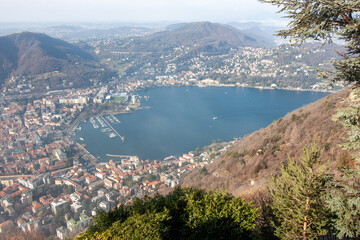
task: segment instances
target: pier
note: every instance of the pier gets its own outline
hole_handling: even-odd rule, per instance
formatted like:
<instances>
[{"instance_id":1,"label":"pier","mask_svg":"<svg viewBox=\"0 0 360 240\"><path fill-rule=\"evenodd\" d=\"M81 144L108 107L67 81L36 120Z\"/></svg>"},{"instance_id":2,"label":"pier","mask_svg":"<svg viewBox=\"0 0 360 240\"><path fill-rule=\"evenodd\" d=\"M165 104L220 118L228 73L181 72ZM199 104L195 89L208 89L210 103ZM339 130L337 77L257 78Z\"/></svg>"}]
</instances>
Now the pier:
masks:
<instances>
[{"instance_id":1,"label":"pier","mask_svg":"<svg viewBox=\"0 0 360 240\"><path fill-rule=\"evenodd\" d=\"M110 157L125 158L137 157L137 156L123 155L118 155L110 154L106 154L106 156Z\"/></svg>"},{"instance_id":2,"label":"pier","mask_svg":"<svg viewBox=\"0 0 360 240\"><path fill-rule=\"evenodd\" d=\"M122 159L127 159L131 162L139 163L140 161L138 156L123 155L107 154L105 155L109 157L114 157Z\"/></svg>"},{"instance_id":3,"label":"pier","mask_svg":"<svg viewBox=\"0 0 360 240\"><path fill-rule=\"evenodd\" d=\"M116 135L118 135L122 142L124 142L124 136L121 136L113 127L101 114L100 117L103 121L105 121L106 124L113 130Z\"/></svg>"}]
</instances>

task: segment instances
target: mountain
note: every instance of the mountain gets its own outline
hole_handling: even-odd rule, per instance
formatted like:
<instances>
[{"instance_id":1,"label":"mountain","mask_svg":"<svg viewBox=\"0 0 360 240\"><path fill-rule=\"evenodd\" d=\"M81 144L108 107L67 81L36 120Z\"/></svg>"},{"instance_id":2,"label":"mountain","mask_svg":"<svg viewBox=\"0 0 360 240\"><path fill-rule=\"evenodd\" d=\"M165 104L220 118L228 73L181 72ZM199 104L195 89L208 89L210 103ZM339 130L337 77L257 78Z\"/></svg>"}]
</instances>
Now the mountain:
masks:
<instances>
[{"instance_id":1,"label":"mountain","mask_svg":"<svg viewBox=\"0 0 360 240\"><path fill-rule=\"evenodd\" d=\"M259 130L237 141L225 152L220 154L219 158L215 158L213 163L206 167L207 171L194 171L183 179L181 186L195 186L203 188L225 190L235 195L246 195L255 192L259 190L263 190L270 176L278 174L281 163L286 163L290 157L297 159L302 153L303 147L310 145L315 139L317 143L323 150L321 157L325 165L329 160L329 170L334 173L337 173L337 168L349 159L353 158L348 153L339 148L339 144L344 142L343 138L346 136L346 131L342 126L332 120L333 116L338 108L343 108L345 103L341 100L351 98L350 89L347 89L340 92L330 95L316 102L303 107L292 112L274 122L268 127Z\"/></svg>"},{"instance_id":2,"label":"mountain","mask_svg":"<svg viewBox=\"0 0 360 240\"><path fill-rule=\"evenodd\" d=\"M249 46L250 47L269 47L270 45L248 35L235 28L228 25L206 22L196 22L192 23L171 25L167 30L154 33L141 38L130 39L132 40L123 46L119 51L136 52L165 52L173 50L175 48L184 46L199 52L213 52L226 51L232 48L243 47Z\"/></svg>"},{"instance_id":3,"label":"mountain","mask_svg":"<svg viewBox=\"0 0 360 240\"><path fill-rule=\"evenodd\" d=\"M264 31L264 30L259 27L255 26L247 29L240 29L242 32L252 37L260 40L266 44L270 45L271 46L275 46L274 42L275 38L274 39L273 33L269 33Z\"/></svg>"},{"instance_id":4,"label":"mountain","mask_svg":"<svg viewBox=\"0 0 360 240\"><path fill-rule=\"evenodd\" d=\"M275 42L279 44L286 43L288 41L278 36L273 35L278 31L284 28L285 26L270 22L266 24L261 22L229 22L227 24L240 30L246 34L248 34L255 37L260 37L264 39L265 40L269 40L272 42L276 41Z\"/></svg>"},{"instance_id":5,"label":"mountain","mask_svg":"<svg viewBox=\"0 0 360 240\"><path fill-rule=\"evenodd\" d=\"M12 76L23 76L33 78L40 74L42 74L56 71L64 74L63 77L70 78L74 77L74 86L81 84L79 83L85 81L85 77L89 77L87 73L95 71L97 67L96 61L92 55L86 51L74 45L58 39L52 38L44 34L27 32L9 35L8 36L0 37L0 84L5 83L6 79ZM49 85L53 87L59 83L50 80Z\"/></svg>"},{"instance_id":6,"label":"mountain","mask_svg":"<svg viewBox=\"0 0 360 240\"><path fill-rule=\"evenodd\" d=\"M118 39L125 38L133 36L140 36L154 32L152 29L143 27L128 27L124 26L118 27L114 27L102 29L92 29L77 27L68 26L55 26L47 28L42 30L47 34L53 37L62 39L68 41L94 41L102 39Z\"/></svg>"}]
</instances>

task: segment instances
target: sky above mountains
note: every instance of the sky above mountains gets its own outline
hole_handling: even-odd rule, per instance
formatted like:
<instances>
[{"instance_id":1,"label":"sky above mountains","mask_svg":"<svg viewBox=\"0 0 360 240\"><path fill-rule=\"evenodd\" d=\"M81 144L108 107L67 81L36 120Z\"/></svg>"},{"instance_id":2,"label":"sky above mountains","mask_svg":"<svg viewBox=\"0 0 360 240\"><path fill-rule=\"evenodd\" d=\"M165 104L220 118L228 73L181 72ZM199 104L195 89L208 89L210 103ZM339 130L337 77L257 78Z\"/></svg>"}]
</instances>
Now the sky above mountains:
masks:
<instances>
[{"instance_id":1,"label":"sky above mountains","mask_svg":"<svg viewBox=\"0 0 360 240\"><path fill-rule=\"evenodd\" d=\"M272 22L272 24L277 24L284 25L284 21L279 14L276 13L277 9L269 4L260 3L258 0L100 0L13 0L2 0L0 11L0 22L104 22L119 21L136 22L159 21L207 21L220 22L243 21L255 21Z\"/></svg>"}]
</instances>

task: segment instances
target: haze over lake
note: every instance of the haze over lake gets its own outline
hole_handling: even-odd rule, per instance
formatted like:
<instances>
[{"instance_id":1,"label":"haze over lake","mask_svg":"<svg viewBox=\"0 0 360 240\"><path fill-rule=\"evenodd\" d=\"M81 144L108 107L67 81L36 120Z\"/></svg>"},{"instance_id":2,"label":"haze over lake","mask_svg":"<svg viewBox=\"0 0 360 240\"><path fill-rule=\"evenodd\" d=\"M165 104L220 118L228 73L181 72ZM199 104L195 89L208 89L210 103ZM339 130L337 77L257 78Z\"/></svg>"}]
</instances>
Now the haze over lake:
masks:
<instances>
[{"instance_id":1,"label":"haze over lake","mask_svg":"<svg viewBox=\"0 0 360 240\"><path fill-rule=\"evenodd\" d=\"M138 93L143 96L149 96L148 101L142 100L141 107L149 107L132 113L115 115L122 123L112 125L125 139L125 143L118 138L109 138L108 133L101 132L101 128L94 129L90 121L80 123L81 130L76 132L75 139L81 143L85 143L89 152L105 161L111 159L105 154L136 155L143 159L156 159L160 160L170 155L179 155L203 146L211 144L212 140L220 139L224 141L231 141L236 137L240 137L264 127L291 111L304 105L315 101L327 95L327 93L278 90L263 90L248 88L214 87L199 88L195 87L166 87L146 90Z\"/></svg>"}]
</instances>

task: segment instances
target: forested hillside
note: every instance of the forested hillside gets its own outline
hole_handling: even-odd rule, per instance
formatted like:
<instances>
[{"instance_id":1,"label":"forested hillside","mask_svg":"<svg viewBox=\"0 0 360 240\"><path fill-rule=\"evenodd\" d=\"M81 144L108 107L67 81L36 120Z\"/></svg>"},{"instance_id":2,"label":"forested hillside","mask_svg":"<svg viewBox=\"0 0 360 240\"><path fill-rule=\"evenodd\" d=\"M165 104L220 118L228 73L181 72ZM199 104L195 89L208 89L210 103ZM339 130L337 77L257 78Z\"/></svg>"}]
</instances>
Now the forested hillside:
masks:
<instances>
[{"instance_id":1,"label":"forested hillside","mask_svg":"<svg viewBox=\"0 0 360 240\"><path fill-rule=\"evenodd\" d=\"M10 85L13 84L31 84L31 88L38 88L42 91L46 85L52 89L56 89L68 87L76 87L90 84L89 79L108 79L112 76L111 72L104 69L96 60L93 55L79 47L61 40L52 38L44 34L26 32L0 37L0 84ZM28 81L23 81L25 77Z\"/></svg>"}]
</instances>

